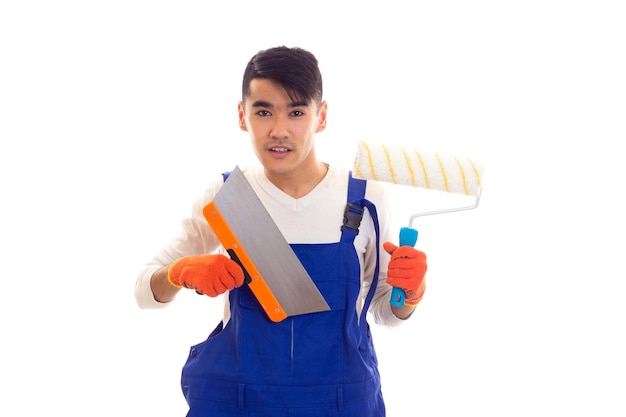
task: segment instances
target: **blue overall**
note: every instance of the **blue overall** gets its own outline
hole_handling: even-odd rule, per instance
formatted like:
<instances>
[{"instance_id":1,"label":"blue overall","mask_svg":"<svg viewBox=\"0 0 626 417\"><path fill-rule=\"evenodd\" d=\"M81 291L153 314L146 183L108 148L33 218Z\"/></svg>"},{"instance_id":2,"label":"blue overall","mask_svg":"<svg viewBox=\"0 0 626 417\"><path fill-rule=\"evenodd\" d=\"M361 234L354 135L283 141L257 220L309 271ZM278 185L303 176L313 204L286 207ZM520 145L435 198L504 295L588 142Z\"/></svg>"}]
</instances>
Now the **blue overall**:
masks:
<instances>
[{"instance_id":1,"label":"blue overall","mask_svg":"<svg viewBox=\"0 0 626 417\"><path fill-rule=\"evenodd\" d=\"M361 287L359 262L353 243L360 221L360 216L355 227L343 227L341 241L328 244L295 244L291 246L331 308L330 311L289 317L278 323L270 321L249 288L245 285L229 293L231 316L225 328L221 322L205 341L192 347L182 373L182 388L189 407L188 417L316 417L320 416L381 417L385 415L377 360L366 315L378 282L378 260L375 275L359 316L356 309ZM363 207L368 209L374 221L378 240L378 221L375 208L372 203L364 199L366 182L350 177L348 196L348 212L362 214Z\"/></svg>"}]
</instances>

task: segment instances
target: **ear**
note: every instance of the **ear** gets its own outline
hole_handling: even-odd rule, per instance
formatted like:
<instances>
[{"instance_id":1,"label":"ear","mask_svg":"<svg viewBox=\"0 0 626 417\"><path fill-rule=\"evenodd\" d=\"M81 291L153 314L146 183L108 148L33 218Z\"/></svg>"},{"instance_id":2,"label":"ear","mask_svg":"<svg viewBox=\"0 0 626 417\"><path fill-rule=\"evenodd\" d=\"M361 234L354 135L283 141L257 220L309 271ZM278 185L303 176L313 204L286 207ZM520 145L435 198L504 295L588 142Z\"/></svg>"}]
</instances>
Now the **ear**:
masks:
<instances>
[{"instance_id":1,"label":"ear","mask_svg":"<svg viewBox=\"0 0 626 417\"><path fill-rule=\"evenodd\" d=\"M320 108L318 118L318 126L316 132L316 133L321 132L326 129L327 117L327 103L328 102L324 101L320 104Z\"/></svg>"},{"instance_id":2,"label":"ear","mask_svg":"<svg viewBox=\"0 0 626 417\"><path fill-rule=\"evenodd\" d=\"M243 102L240 101L238 104L238 108L239 126L242 131L248 131L245 119L245 114Z\"/></svg>"}]
</instances>

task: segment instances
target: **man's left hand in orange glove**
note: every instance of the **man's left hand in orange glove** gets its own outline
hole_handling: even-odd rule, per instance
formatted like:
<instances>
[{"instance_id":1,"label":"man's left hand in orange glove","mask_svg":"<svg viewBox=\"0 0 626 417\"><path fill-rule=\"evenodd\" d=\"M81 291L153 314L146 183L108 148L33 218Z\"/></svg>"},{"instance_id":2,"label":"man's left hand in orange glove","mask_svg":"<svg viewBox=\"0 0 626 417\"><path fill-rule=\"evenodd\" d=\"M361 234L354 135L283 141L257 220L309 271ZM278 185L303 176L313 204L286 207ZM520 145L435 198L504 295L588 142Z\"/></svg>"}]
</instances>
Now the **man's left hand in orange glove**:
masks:
<instances>
[{"instance_id":1,"label":"man's left hand in orange glove","mask_svg":"<svg viewBox=\"0 0 626 417\"><path fill-rule=\"evenodd\" d=\"M425 275L427 268L426 254L410 246L402 246L398 247L391 242L385 242L382 247L391 255L391 259L388 265L387 276L387 283L392 286L403 289L405 293L405 306L416 306L421 300L425 291Z\"/></svg>"}]
</instances>

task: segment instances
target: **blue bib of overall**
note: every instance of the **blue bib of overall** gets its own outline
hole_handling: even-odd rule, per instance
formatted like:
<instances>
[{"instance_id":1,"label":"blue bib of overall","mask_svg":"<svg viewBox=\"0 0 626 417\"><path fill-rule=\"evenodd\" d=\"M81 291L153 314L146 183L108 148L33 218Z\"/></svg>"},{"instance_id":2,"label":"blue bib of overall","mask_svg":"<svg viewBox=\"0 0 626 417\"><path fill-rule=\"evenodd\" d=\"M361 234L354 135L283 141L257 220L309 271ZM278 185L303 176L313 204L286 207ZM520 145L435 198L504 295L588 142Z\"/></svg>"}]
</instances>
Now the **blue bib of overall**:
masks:
<instances>
[{"instance_id":1,"label":"blue bib of overall","mask_svg":"<svg viewBox=\"0 0 626 417\"><path fill-rule=\"evenodd\" d=\"M377 360L366 315L378 283L378 260L373 281L359 315L356 310L361 288L359 260L353 244L364 208L368 209L374 221L378 248L378 220L375 208L372 203L364 199L366 182L350 177L348 191L348 204L340 242L327 244L295 244L291 246L331 308L330 311L289 317L278 323L270 321L250 289L245 285L229 293L231 316L225 327L221 323L204 342L192 347L182 373L182 389L189 406L188 417L316 417L320 416L381 417L385 415Z\"/></svg>"}]
</instances>

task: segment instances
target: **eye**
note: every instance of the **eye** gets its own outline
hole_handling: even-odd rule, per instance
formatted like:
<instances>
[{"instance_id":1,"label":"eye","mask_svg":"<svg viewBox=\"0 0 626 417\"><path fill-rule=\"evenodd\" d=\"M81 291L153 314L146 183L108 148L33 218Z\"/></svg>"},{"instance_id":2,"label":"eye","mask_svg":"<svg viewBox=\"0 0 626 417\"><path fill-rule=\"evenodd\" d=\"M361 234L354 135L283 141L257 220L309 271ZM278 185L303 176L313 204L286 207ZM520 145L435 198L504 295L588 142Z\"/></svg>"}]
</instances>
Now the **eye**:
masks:
<instances>
[{"instance_id":1,"label":"eye","mask_svg":"<svg viewBox=\"0 0 626 417\"><path fill-rule=\"evenodd\" d=\"M267 110L260 110L256 112L256 115L264 117L271 116L271 113Z\"/></svg>"},{"instance_id":2,"label":"eye","mask_svg":"<svg viewBox=\"0 0 626 417\"><path fill-rule=\"evenodd\" d=\"M296 117L300 117L304 115L304 112L300 110L295 110L291 112L291 115Z\"/></svg>"}]
</instances>

